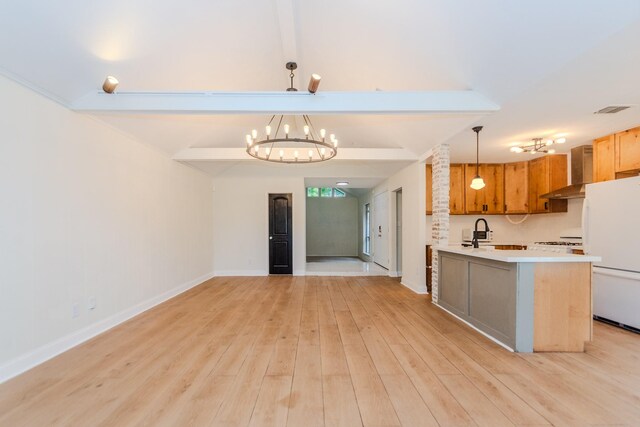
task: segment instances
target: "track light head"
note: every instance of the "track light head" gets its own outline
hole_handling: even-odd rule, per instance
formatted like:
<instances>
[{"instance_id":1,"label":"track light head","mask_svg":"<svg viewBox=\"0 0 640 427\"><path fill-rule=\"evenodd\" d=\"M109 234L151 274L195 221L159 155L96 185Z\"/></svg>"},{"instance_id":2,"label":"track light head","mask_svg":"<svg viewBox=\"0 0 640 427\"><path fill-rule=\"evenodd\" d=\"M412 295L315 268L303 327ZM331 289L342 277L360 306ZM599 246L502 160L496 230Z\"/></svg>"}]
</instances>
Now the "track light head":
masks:
<instances>
[{"instance_id":1,"label":"track light head","mask_svg":"<svg viewBox=\"0 0 640 427\"><path fill-rule=\"evenodd\" d=\"M103 84L102 88L105 93L107 93L112 94L115 90L117 87L119 83L118 79L112 76L107 76Z\"/></svg>"},{"instance_id":2,"label":"track light head","mask_svg":"<svg viewBox=\"0 0 640 427\"><path fill-rule=\"evenodd\" d=\"M308 88L308 91L314 95L317 91L321 80L321 76L317 74L312 74L310 80Z\"/></svg>"}]
</instances>

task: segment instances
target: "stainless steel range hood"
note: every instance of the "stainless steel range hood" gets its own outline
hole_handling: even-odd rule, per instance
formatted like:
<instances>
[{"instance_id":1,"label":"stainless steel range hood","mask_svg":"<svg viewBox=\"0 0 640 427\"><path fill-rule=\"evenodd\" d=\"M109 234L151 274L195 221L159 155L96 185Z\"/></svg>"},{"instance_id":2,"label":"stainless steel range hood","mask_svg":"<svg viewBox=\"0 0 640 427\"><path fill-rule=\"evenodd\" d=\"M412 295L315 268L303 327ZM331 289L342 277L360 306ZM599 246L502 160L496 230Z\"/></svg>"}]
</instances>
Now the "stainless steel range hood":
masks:
<instances>
[{"instance_id":1,"label":"stainless steel range hood","mask_svg":"<svg viewBox=\"0 0 640 427\"><path fill-rule=\"evenodd\" d=\"M566 187L561 188L540 196L543 199L564 199L585 198L585 186L593 181L593 149L591 145L584 145L571 149L571 180L572 184Z\"/></svg>"}]
</instances>

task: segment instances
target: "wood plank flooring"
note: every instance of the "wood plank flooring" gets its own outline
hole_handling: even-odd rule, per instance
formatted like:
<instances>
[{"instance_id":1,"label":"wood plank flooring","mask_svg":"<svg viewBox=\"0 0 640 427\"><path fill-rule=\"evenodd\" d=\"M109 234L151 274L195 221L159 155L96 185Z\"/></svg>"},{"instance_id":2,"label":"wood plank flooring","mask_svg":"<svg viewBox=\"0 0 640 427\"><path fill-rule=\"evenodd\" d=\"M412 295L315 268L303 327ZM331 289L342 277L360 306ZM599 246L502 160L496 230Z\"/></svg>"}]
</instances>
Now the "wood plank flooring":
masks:
<instances>
[{"instance_id":1,"label":"wood plank flooring","mask_svg":"<svg viewBox=\"0 0 640 427\"><path fill-rule=\"evenodd\" d=\"M507 351L435 307L428 296L414 294L393 279L381 277L240 277L213 279L0 386L0 426L470 426L554 425L561 426L640 426L640 336L596 322L593 340L585 353L555 353L515 354Z\"/></svg>"}]
</instances>

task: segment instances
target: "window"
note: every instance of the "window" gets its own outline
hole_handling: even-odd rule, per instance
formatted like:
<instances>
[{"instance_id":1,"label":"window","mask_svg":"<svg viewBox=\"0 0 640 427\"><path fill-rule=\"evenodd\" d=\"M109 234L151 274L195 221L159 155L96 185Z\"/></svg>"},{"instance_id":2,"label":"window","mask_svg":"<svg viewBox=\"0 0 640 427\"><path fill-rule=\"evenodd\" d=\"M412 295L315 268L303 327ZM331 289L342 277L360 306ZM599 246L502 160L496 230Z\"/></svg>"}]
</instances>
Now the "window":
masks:
<instances>
[{"instance_id":1,"label":"window","mask_svg":"<svg viewBox=\"0 0 640 427\"><path fill-rule=\"evenodd\" d=\"M341 189L328 187L306 187L307 197L314 198L318 197L329 198L343 198L347 197L347 193Z\"/></svg>"},{"instance_id":2,"label":"window","mask_svg":"<svg viewBox=\"0 0 640 427\"><path fill-rule=\"evenodd\" d=\"M370 221L371 217L370 208L370 203L366 203L364 209L363 228L364 238L363 247L364 245L363 251L365 255L370 255Z\"/></svg>"},{"instance_id":3,"label":"window","mask_svg":"<svg viewBox=\"0 0 640 427\"><path fill-rule=\"evenodd\" d=\"M324 187L320 188L320 197L333 197L333 193L332 191L333 189L329 187Z\"/></svg>"}]
</instances>

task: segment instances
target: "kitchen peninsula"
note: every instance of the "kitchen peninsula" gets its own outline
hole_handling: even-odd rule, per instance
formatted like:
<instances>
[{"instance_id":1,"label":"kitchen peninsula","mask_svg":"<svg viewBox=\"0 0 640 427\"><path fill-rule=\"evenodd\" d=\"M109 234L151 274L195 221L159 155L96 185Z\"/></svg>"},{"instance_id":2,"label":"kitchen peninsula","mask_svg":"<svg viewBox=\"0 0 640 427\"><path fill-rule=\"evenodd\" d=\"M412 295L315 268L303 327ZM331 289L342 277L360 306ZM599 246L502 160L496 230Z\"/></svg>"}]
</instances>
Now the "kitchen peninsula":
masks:
<instances>
[{"instance_id":1,"label":"kitchen peninsula","mask_svg":"<svg viewBox=\"0 0 640 427\"><path fill-rule=\"evenodd\" d=\"M503 344L516 352L534 352L555 351L584 352L584 343L592 338L591 272L593 262L600 261L600 257L525 250L494 250L482 248L475 249L452 246L437 247L439 264L437 305Z\"/></svg>"}]
</instances>

